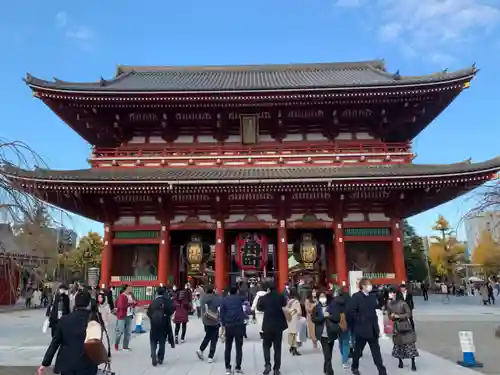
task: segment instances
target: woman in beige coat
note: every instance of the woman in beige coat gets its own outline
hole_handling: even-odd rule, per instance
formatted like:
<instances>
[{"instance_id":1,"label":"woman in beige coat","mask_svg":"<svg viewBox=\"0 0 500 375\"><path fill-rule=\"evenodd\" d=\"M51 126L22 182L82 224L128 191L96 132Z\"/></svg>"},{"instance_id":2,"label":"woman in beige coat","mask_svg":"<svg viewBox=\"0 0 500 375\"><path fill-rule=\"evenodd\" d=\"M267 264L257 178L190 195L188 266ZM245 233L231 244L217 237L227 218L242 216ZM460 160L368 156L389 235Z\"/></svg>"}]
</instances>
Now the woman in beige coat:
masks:
<instances>
[{"instance_id":1,"label":"woman in beige coat","mask_svg":"<svg viewBox=\"0 0 500 375\"><path fill-rule=\"evenodd\" d=\"M315 326L313 322L312 321L311 315L314 308L318 302L316 296L316 291L314 288L313 290L309 292L305 301L305 307L307 315L307 321L308 333L309 337L312 341L315 349L318 348L316 335L315 334Z\"/></svg>"},{"instance_id":2,"label":"woman in beige coat","mask_svg":"<svg viewBox=\"0 0 500 375\"><path fill-rule=\"evenodd\" d=\"M297 291L294 289L290 291L288 303L284 309L285 315L287 320L288 328L288 343L290 347L289 351L293 356L301 355L297 349L297 328L299 320L302 314L299 298Z\"/></svg>"}]
</instances>

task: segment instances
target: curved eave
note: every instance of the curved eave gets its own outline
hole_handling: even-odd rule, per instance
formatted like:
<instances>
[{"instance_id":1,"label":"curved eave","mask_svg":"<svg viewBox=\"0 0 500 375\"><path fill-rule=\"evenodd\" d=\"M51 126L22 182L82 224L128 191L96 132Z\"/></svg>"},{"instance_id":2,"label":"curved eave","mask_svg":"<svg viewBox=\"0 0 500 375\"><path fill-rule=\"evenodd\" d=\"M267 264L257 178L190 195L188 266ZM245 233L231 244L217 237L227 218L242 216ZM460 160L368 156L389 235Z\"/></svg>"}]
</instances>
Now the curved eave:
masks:
<instances>
[{"instance_id":1,"label":"curved eave","mask_svg":"<svg viewBox=\"0 0 500 375\"><path fill-rule=\"evenodd\" d=\"M269 185L314 183L325 184L334 189L357 187L364 185L371 186L386 186L390 187L405 186L411 187L428 186L436 184L450 184L465 183L480 184L495 177L500 168L500 157L485 162L473 164L461 163L444 166L436 166L414 165L376 168L366 167L331 167L269 168L254 169L251 175L238 175L238 169L226 169L227 174L235 172L235 178L220 174L221 169L188 169L184 170L167 168L155 170L144 168L131 171L112 169L73 171L26 171L12 168L4 170L3 176L22 185L39 185L43 188L56 189L68 189L79 188L101 190L111 189L124 190L137 190L140 185L152 190L171 190L174 186L183 187L202 185L240 185L265 184Z\"/></svg>"},{"instance_id":2,"label":"curved eave","mask_svg":"<svg viewBox=\"0 0 500 375\"><path fill-rule=\"evenodd\" d=\"M99 83L66 83L62 84L58 81L53 82L31 77L25 81L34 92L44 92L49 96L65 95L110 97L115 96L128 96L135 97L140 95L149 96L155 96L160 95L173 97L177 96L196 95L193 99L197 99L199 95L247 95L284 94L354 92L365 95L373 91L377 95L393 92L399 90L424 90L433 89L440 86L457 86L463 88L463 84L472 80L479 70L472 68L450 73L445 73L416 77L402 77L397 81L369 84L314 87L273 88L269 89L254 88L248 89L180 90L131 90L127 91L123 90L104 89L99 87ZM114 79L123 79L119 77Z\"/></svg>"}]
</instances>

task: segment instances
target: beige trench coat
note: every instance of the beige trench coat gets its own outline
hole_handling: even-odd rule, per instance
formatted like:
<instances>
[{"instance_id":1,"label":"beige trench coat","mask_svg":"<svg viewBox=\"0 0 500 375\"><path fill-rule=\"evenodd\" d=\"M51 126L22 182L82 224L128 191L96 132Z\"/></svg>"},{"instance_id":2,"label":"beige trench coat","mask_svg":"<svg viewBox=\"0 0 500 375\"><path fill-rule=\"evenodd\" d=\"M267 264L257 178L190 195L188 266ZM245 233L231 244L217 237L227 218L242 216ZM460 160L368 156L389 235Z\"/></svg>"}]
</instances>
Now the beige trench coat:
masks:
<instances>
[{"instance_id":1,"label":"beige trench coat","mask_svg":"<svg viewBox=\"0 0 500 375\"><path fill-rule=\"evenodd\" d=\"M301 306L299 301L295 299L291 299L287 304L286 308L290 311L291 315L291 320L287 321L288 325L288 333L291 334L297 334L297 330L299 319L302 315Z\"/></svg>"},{"instance_id":2,"label":"beige trench coat","mask_svg":"<svg viewBox=\"0 0 500 375\"><path fill-rule=\"evenodd\" d=\"M315 326L313 322L312 321L312 311L314 307L317 303L318 302L314 300L314 302L310 302L307 298L305 302L305 307L307 315L307 325L309 338L313 341L317 341L315 334Z\"/></svg>"}]
</instances>

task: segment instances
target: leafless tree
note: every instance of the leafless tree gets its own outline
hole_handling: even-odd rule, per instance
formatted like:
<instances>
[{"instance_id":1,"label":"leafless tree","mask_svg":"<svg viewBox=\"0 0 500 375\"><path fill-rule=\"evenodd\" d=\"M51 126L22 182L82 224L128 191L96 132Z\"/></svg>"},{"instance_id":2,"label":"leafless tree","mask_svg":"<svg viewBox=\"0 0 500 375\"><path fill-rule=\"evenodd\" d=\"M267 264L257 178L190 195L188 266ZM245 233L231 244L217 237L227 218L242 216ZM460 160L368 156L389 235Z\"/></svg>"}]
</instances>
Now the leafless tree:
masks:
<instances>
[{"instance_id":1,"label":"leafless tree","mask_svg":"<svg viewBox=\"0 0 500 375\"><path fill-rule=\"evenodd\" d=\"M471 198L474 202L473 208L463 217L465 218L475 216L483 212L488 211L496 211L500 210L500 180L496 179L487 183L475 191Z\"/></svg>"}]
</instances>

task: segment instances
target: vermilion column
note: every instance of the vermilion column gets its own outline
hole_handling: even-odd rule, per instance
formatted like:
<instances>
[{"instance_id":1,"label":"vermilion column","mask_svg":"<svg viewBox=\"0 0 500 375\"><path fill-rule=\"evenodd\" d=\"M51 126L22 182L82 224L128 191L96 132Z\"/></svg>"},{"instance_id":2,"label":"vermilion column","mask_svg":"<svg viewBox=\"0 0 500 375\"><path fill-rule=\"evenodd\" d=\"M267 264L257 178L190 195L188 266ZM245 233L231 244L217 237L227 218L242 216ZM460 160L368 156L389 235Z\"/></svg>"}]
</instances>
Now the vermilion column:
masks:
<instances>
[{"instance_id":1,"label":"vermilion column","mask_svg":"<svg viewBox=\"0 0 500 375\"><path fill-rule=\"evenodd\" d=\"M286 224L285 220L279 220L278 233L277 256L278 269L277 288L279 290L283 290L285 285L288 281L288 245Z\"/></svg>"},{"instance_id":2,"label":"vermilion column","mask_svg":"<svg viewBox=\"0 0 500 375\"><path fill-rule=\"evenodd\" d=\"M112 228L110 224L105 224L103 241L104 243L103 250L101 254L101 267L100 284L103 289L109 287L111 279L112 261Z\"/></svg>"},{"instance_id":3,"label":"vermilion column","mask_svg":"<svg viewBox=\"0 0 500 375\"><path fill-rule=\"evenodd\" d=\"M161 228L160 238L160 242L158 258L158 283L165 285L168 283L168 276L170 269L170 234L169 229L167 225L163 225Z\"/></svg>"},{"instance_id":4,"label":"vermilion column","mask_svg":"<svg viewBox=\"0 0 500 375\"><path fill-rule=\"evenodd\" d=\"M392 254L394 266L394 270L397 283L401 283L406 282L406 272L404 254L404 242L403 233L401 225L401 220L395 218L391 220L392 244Z\"/></svg>"},{"instance_id":5,"label":"vermilion column","mask_svg":"<svg viewBox=\"0 0 500 375\"><path fill-rule=\"evenodd\" d=\"M221 221L217 221L216 227L215 262L215 286L219 294L226 286L226 268L227 256L226 249L224 243L224 230Z\"/></svg>"},{"instance_id":6,"label":"vermilion column","mask_svg":"<svg viewBox=\"0 0 500 375\"><path fill-rule=\"evenodd\" d=\"M348 281L348 275L346 254L345 249L344 238L344 234L343 223L340 217L337 217L333 225L334 235L334 239L335 247L334 245L335 256L335 260L337 276L337 285L346 285Z\"/></svg>"}]
</instances>

